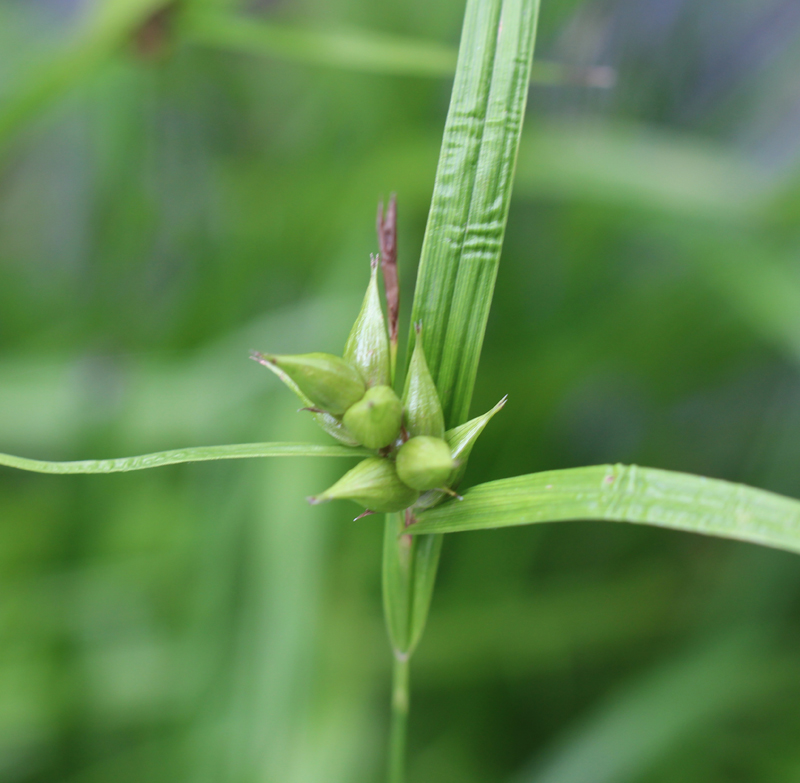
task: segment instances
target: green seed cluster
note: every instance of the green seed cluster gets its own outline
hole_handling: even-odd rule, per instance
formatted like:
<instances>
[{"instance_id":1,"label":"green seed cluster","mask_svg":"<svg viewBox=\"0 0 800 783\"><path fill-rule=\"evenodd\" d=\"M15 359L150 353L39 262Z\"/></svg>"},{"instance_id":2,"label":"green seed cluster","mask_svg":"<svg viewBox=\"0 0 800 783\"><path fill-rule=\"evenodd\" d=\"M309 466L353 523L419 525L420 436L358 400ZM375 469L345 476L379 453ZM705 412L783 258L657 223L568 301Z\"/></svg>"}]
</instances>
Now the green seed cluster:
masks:
<instances>
[{"instance_id":1,"label":"green seed cluster","mask_svg":"<svg viewBox=\"0 0 800 783\"><path fill-rule=\"evenodd\" d=\"M377 452L349 471L325 492L308 499L314 504L336 499L351 499L372 512L397 512L418 504L424 506L439 501L458 477L459 457L465 458L477 436L502 403L487 414L446 434L442 407L424 355L421 327L417 327L415 344L401 400L391 386L393 372L388 334L377 286L377 263L373 260L370 281L361 310L348 338L342 358L325 352L294 355L257 354L254 358L271 369L297 394L327 432L348 445L360 445Z\"/></svg>"}]
</instances>

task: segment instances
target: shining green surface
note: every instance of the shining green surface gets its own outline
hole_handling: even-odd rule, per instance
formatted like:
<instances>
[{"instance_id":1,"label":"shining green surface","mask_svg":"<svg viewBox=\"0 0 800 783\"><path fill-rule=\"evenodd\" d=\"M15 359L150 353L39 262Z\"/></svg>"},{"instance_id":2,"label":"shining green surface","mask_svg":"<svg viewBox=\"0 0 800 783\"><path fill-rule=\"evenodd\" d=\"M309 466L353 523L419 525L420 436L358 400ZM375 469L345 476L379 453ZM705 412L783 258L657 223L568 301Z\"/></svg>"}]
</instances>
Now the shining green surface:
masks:
<instances>
[{"instance_id":1,"label":"shining green surface","mask_svg":"<svg viewBox=\"0 0 800 783\"><path fill-rule=\"evenodd\" d=\"M137 456L100 460L90 460L54 462L29 459L7 454L0 454L0 465L33 472L59 474L104 473L126 472L182 463L235 459L273 457L350 457L371 456L368 450L342 446L299 443L251 443L178 449Z\"/></svg>"},{"instance_id":2,"label":"shining green surface","mask_svg":"<svg viewBox=\"0 0 800 783\"><path fill-rule=\"evenodd\" d=\"M640 523L729 538L800 552L800 501L738 484L686 474L636 466L605 465L546 472L500 480L476 486L465 492L463 501L453 501L419 515L419 533L440 533L572 520L598 520Z\"/></svg>"}]
</instances>

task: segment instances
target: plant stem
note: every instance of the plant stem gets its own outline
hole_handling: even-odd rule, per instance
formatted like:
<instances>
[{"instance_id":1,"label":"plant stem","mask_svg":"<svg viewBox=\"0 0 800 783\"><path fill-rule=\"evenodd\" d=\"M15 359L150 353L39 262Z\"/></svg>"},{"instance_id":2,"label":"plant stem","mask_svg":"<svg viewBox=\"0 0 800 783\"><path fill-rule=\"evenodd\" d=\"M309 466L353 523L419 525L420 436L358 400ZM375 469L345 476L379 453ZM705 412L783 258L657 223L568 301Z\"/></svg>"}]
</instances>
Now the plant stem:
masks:
<instances>
[{"instance_id":1,"label":"plant stem","mask_svg":"<svg viewBox=\"0 0 800 783\"><path fill-rule=\"evenodd\" d=\"M391 722L389 748L387 783L404 783L405 777L405 764L407 725L409 710L409 655L404 653L395 653L393 670L391 708Z\"/></svg>"}]
</instances>

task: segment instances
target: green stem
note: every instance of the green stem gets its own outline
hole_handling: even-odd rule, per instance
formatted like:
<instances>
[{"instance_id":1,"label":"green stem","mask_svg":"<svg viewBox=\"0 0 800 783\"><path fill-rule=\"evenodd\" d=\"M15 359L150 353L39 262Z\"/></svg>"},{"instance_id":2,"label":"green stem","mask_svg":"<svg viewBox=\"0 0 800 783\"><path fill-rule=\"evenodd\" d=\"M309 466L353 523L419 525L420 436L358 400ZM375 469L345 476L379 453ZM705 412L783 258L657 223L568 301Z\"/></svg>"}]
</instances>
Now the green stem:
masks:
<instances>
[{"instance_id":1,"label":"green stem","mask_svg":"<svg viewBox=\"0 0 800 783\"><path fill-rule=\"evenodd\" d=\"M405 777L405 765L407 726L409 710L409 655L402 653L395 653L392 684L391 713L391 723L389 749L387 783L404 783Z\"/></svg>"}]
</instances>

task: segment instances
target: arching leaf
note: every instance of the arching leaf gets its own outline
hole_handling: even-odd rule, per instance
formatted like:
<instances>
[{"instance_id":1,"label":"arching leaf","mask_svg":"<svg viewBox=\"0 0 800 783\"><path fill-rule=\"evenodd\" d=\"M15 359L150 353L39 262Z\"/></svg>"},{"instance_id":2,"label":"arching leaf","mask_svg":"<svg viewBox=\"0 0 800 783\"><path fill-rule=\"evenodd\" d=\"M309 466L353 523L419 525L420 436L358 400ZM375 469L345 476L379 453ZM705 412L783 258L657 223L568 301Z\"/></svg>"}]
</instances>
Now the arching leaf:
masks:
<instances>
[{"instance_id":1,"label":"arching leaf","mask_svg":"<svg viewBox=\"0 0 800 783\"><path fill-rule=\"evenodd\" d=\"M601 465L543 472L495 481L476 486L465 493L463 501L452 501L420 514L419 522L407 532L424 534L486 529L518 525L573 520L599 520L639 523L751 542L800 553L800 501L744 485L677 472L623 465Z\"/></svg>"}]
</instances>

